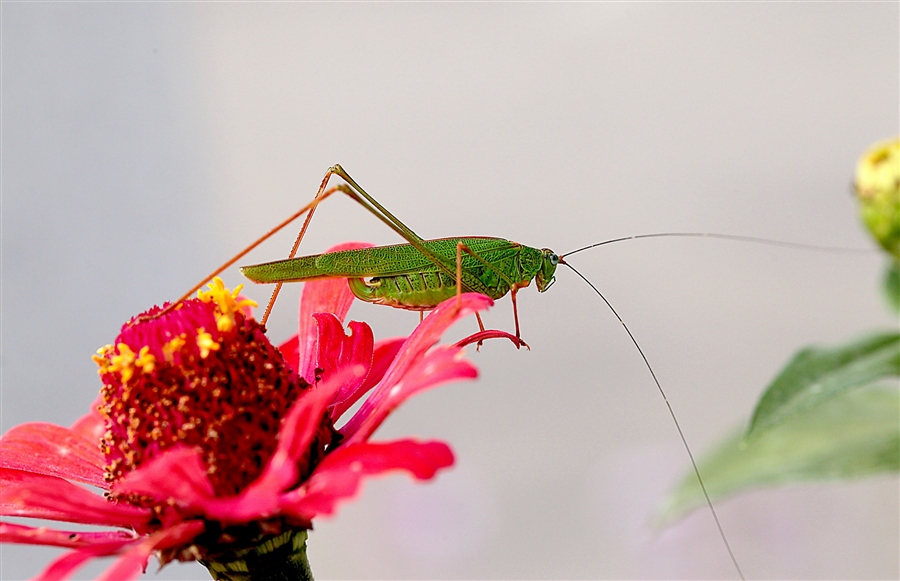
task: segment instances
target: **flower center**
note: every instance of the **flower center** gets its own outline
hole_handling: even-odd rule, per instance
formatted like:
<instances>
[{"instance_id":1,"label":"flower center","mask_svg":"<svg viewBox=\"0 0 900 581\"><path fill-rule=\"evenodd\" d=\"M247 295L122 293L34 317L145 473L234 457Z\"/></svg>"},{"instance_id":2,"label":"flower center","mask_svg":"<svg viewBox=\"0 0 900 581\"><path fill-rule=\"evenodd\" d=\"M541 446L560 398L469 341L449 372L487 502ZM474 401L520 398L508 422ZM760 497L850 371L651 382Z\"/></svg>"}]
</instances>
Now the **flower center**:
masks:
<instances>
[{"instance_id":1,"label":"flower center","mask_svg":"<svg viewBox=\"0 0 900 581\"><path fill-rule=\"evenodd\" d=\"M114 343L99 350L96 359L103 384L103 403L100 409L108 427L102 443L107 460L106 479L113 482L174 444L200 447L211 481L218 496L235 494L260 474L276 447L278 431L291 406L308 386L264 335L264 328L240 310L252 301L237 302L239 288L232 293L217 278L206 292L157 317L164 309L157 306L127 323Z\"/></svg>"}]
</instances>

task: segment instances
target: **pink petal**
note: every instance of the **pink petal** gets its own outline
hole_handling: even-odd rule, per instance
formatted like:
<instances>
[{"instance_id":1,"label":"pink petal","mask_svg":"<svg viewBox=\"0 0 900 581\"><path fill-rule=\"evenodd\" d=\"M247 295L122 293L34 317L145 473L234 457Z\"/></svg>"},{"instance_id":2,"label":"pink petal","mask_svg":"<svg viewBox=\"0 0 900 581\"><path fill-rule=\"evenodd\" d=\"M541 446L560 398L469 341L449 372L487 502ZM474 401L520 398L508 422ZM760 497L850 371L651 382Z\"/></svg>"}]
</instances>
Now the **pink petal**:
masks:
<instances>
[{"instance_id":1,"label":"pink petal","mask_svg":"<svg viewBox=\"0 0 900 581\"><path fill-rule=\"evenodd\" d=\"M90 546L108 546L118 544L122 546L135 540L135 535L121 531L95 532L54 530L43 527L36 528L9 523L0 523L0 542L23 544L40 545L74 548L78 548Z\"/></svg>"},{"instance_id":2,"label":"pink petal","mask_svg":"<svg viewBox=\"0 0 900 581\"><path fill-rule=\"evenodd\" d=\"M284 358L295 370L299 368L299 340L298 335L294 335L285 342L278 346L278 348Z\"/></svg>"},{"instance_id":3,"label":"pink petal","mask_svg":"<svg viewBox=\"0 0 900 581\"><path fill-rule=\"evenodd\" d=\"M186 514L196 514L228 524L242 523L272 516L278 510L278 494L296 483L299 477L297 463L308 450L331 400L344 383L356 380L365 370L359 365L334 375L303 394L291 410L280 431L278 447L261 475L237 496L217 498L209 481L199 451L186 447L172 448L126 476L115 485L115 492L142 494L161 502L172 502Z\"/></svg>"},{"instance_id":4,"label":"pink petal","mask_svg":"<svg viewBox=\"0 0 900 581\"><path fill-rule=\"evenodd\" d=\"M99 448L99 440L89 440L79 433L68 428L46 423L28 423L14 427L0 438L0 467L59 477L85 483L102 488L109 487L103 478L106 461Z\"/></svg>"},{"instance_id":5,"label":"pink petal","mask_svg":"<svg viewBox=\"0 0 900 581\"><path fill-rule=\"evenodd\" d=\"M372 367L362 387L366 389L373 387L381 380L403 346L408 337L397 337L395 338L383 339L376 342L374 347Z\"/></svg>"},{"instance_id":6,"label":"pink petal","mask_svg":"<svg viewBox=\"0 0 900 581\"><path fill-rule=\"evenodd\" d=\"M327 278L306 282L302 294L300 304L299 323L298 364L296 368L300 375L310 383L314 382L317 354L317 333L316 322L311 316L316 313L333 313L342 323L354 298L344 278ZM370 243L348 242L331 247L327 252L333 252L361 248L372 247Z\"/></svg>"},{"instance_id":7,"label":"pink petal","mask_svg":"<svg viewBox=\"0 0 900 581\"><path fill-rule=\"evenodd\" d=\"M464 351L458 347L444 345L434 349L407 371L401 381L393 386L389 391L381 392L376 404L367 410L363 408L374 398L374 394L347 425L339 431L345 436L345 444L361 442L369 438L391 412L407 399L420 392L450 381L476 378L478 372L474 365L462 358ZM360 417L357 423L352 422ZM364 410L366 415L361 415Z\"/></svg>"},{"instance_id":8,"label":"pink petal","mask_svg":"<svg viewBox=\"0 0 900 581\"><path fill-rule=\"evenodd\" d=\"M136 578L145 570L148 558L154 551L187 544L205 530L202 521L192 521L179 524L156 533L142 540L130 542L133 546L97 579L113 581L125 581ZM120 553L124 545L112 543L108 546L99 546L89 547L67 553L50 564L36 579L42 581L59 581L69 578L79 566L91 559Z\"/></svg>"},{"instance_id":9,"label":"pink petal","mask_svg":"<svg viewBox=\"0 0 900 581\"><path fill-rule=\"evenodd\" d=\"M276 486L279 492L296 481L297 477L296 462L307 452L320 425L326 408L347 381L355 382L365 370L361 365L343 370L317 385L299 399L291 410L278 435L279 442L276 450L259 481L270 480L264 485L267 489Z\"/></svg>"},{"instance_id":10,"label":"pink petal","mask_svg":"<svg viewBox=\"0 0 900 581\"><path fill-rule=\"evenodd\" d=\"M352 392L337 398L330 408L333 420L336 421L366 393L382 379L386 371L400 350L406 338L401 337L377 341L374 346L371 367L363 382Z\"/></svg>"},{"instance_id":11,"label":"pink petal","mask_svg":"<svg viewBox=\"0 0 900 581\"><path fill-rule=\"evenodd\" d=\"M102 395L99 394L92 403L89 412L80 418L71 426L71 430L80 434L87 439L93 442L99 442L105 430L105 423L99 412L99 408L102 403Z\"/></svg>"},{"instance_id":12,"label":"pink petal","mask_svg":"<svg viewBox=\"0 0 900 581\"><path fill-rule=\"evenodd\" d=\"M128 527L137 527L147 523L151 515L149 510L126 504L115 504L96 494L59 478L3 468L0 472L0 514L7 516L16 516L65 521L76 523Z\"/></svg>"},{"instance_id":13,"label":"pink petal","mask_svg":"<svg viewBox=\"0 0 900 581\"><path fill-rule=\"evenodd\" d=\"M129 581L138 577L146 568L148 559L155 551L187 544L204 531L206 527L202 521L188 521L165 529L151 535L144 540L136 544L102 574L95 581Z\"/></svg>"},{"instance_id":14,"label":"pink petal","mask_svg":"<svg viewBox=\"0 0 900 581\"><path fill-rule=\"evenodd\" d=\"M185 446L177 446L168 449L123 477L114 485L113 490L118 493L143 495L162 503L170 501L181 507L192 507L201 505L215 496L213 487L207 476L206 468L198 449Z\"/></svg>"},{"instance_id":15,"label":"pink petal","mask_svg":"<svg viewBox=\"0 0 900 581\"><path fill-rule=\"evenodd\" d=\"M471 313L488 307L494 303L489 297L474 293L463 293L458 302L455 297L444 301L419 325L406 341L401 350L373 392L349 422L341 429L341 433L357 440L354 436L364 421L382 405L396 385L404 381L405 374L424 357L425 352L436 343L447 328L459 319ZM469 369L459 368L459 377L474 377L474 367L468 365ZM382 414L377 426L386 414ZM391 409L399 402L393 402Z\"/></svg>"},{"instance_id":16,"label":"pink petal","mask_svg":"<svg viewBox=\"0 0 900 581\"><path fill-rule=\"evenodd\" d=\"M364 477L372 475L380 475L395 470L405 470L417 479L424 480L432 478L439 469L451 466L454 461L452 452L447 444L438 441L422 442L411 440L399 440L387 443L363 443L340 447L326 458L317 468L312 477L301 488L282 496L282 510L301 518L311 519L316 516L333 514L339 502L355 496Z\"/></svg>"},{"instance_id":17,"label":"pink petal","mask_svg":"<svg viewBox=\"0 0 900 581\"><path fill-rule=\"evenodd\" d=\"M317 368L321 369L320 382L349 367L358 365L367 370L365 374L343 384L332 400L330 407L333 408L335 404L345 400L358 391L365 381L373 361L374 340L371 328L365 323L352 321L349 325L351 333L348 337L344 331L343 324L331 313L317 313L313 315L318 324L318 357Z\"/></svg>"}]
</instances>

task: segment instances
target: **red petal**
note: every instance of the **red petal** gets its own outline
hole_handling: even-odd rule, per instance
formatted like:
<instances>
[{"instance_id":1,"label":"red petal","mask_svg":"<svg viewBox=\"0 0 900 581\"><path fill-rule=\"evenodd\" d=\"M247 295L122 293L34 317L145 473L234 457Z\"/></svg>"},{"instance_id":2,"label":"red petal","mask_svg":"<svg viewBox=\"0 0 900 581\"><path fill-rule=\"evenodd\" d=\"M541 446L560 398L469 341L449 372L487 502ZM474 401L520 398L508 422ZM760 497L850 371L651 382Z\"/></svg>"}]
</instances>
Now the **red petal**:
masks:
<instances>
[{"instance_id":1,"label":"red petal","mask_svg":"<svg viewBox=\"0 0 900 581\"><path fill-rule=\"evenodd\" d=\"M331 400L344 383L354 380L365 371L360 365L335 375L304 393L291 410L280 431L278 447L261 475L237 496L217 499L208 480L199 452L194 449L183 447L171 449L129 474L115 485L114 491L144 494L158 501L173 501L184 512L191 512L225 523L243 523L272 516L278 509L278 495L298 480L297 462L307 451Z\"/></svg>"},{"instance_id":2,"label":"red petal","mask_svg":"<svg viewBox=\"0 0 900 581\"><path fill-rule=\"evenodd\" d=\"M306 453L319 427L327 406L345 383L356 381L364 371L361 365L345 369L317 385L299 399L291 410L278 435L279 444L263 473L236 498L210 503L205 508L207 515L225 522L240 522L269 516L275 512L278 506L277 495L293 485L298 479L297 461Z\"/></svg>"},{"instance_id":3,"label":"red petal","mask_svg":"<svg viewBox=\"0 0 900 581\"><path fill-rule=\"evenodd\" d=\"M91 559L121 553L123 548L130 544L134 546L125 551L122 557L104 572L97 580L124 581L137 578L144 570L149 556L156 550L187 544L206 529L201 521L189 521L167 528L141 540L132 539L127 543L113 543L84 548L64 554L51 563L36 579L42 581L59 581L69 578L79 566Z\"/></svg>"},{"instance_id":4,"label":"red petal","mask_svg":"<svg viewBox=\"0 0 900 581\"><path fill-rule=\"evenodd\" d=\"M250 521L271 513L278 490L268 491L262 497L263 503L255 503L253 484L240 495L226 498L217 498L210 482L199 449L182 446L171 448L127 475L114 486L113 490L118 493L134 493L148 496L158 502L172 502L185 515L200 515L223 522L238 523Z\"/></svg>"},{"instance_id":5,"label":"red petal","mask_svg":"<svg viewBox=\"0 0 900 581\"><path fill-rule=\"evenodd\" d=\"M454 297L443 302L419 325L406 341L382 379L368 398L350 421L341 429L341 433L358 441L355 435L368 416L375 414L376 410L384 404L396 385L405 382L405 374L423 358L427 350L437 342L445 330L460 318L478 310L486 308L493 304L492 300L486 296L474 293L461 294L459 301ZM464 366L454 366L461 377L474 377L476 372L471 363ZM391 410L412 393L408 393L399 401L393 396L388 404ZM382 414L375 426L382 421L385 414ZM441 381L446 381L454 377L446 377ZM430 368L429 371L442 371Z\"/></svg>"},{"instance_id":6,"label":"red petal","mask_svg":"<svg viewBox=\"0 0 900 581\"><path fill-rule=\"evenodd\" d=\"M326 278L306 282L302 294L300 303L299 324L298 364L296 368L299 374L310 383L314 382L317 354L317 333L316 322L311 316L316 313L333 313L342 323L354 298L344 278ZM372 247L370 243L348 242L331 247L327 252Z\"/></svg>"},{"instance_id":7,"label":"red petal","mask_svg":"<svg viewBox=\"0 0 900 581\"><path fill-rule=\"evenodd\" d=\"M274 465L281 461L292 465L305 454L320 426L321 420L326 407L333 400L334 394L339 392L345 384L355 382L365 371L362 365L357 365L342 370L319 384L299 399L285 421L278 435L279 441L278 447L266 470L279 469ZM294 482L286 482L287 486Z\"/></svg>"},{"instance_id":8,"label":"red petal","mask_svg":"<svg viewBox=\"0 0 900 581\"><path fill-rule=\"evenodd\" d=\"M99 449L99 440L89 440L79 433L67 428L47 423L28 423L14 427L0 438L0 467L59 477L85 483L102 488L109 488L103 477L106 460Z\"/></svg>"},{"instance_id":9,"label":"red petal","mask_svg":"<svg viewBox=\"0 0 900 581\"><path fill-rule=\"evenodd\" d=\"M321 369L320 382L348 367L360 365L366 370L365 374L343 384L332 400L330 408L354 395L363 384L372 365L374 340L371 328L365 323L352 321L349 325L351 333L348 337L345 332L342 323L331 313L318 313L313 315L318 324L318 355L317 368ZM337 418L332 411L332 417Z\"/></svg>"},{"instance_id":10,"label":"red petal","mask_svg":"<svg viewBox=\"0 0 900 581\"><path fill-rule=\"evenodd\" d=\"M285 342L277 347L284 358L295 370L299 368L298 359L299 361L299 342L298 335L294 335Z\"/></svg>"},{"instance_id":11,"label":"red petal","mask_svg":"<svg viewBox=\"0 0 900 581\"><path fill-rule=\"evenodd\" d=\"M115 504L83 488L56 477L41 475L9 469L0 469L0 514L7 516L16 516L65 521L76 523L128 527L136 527L144 524L151 518L149 510L126 504Z\"/></svg>"},{"instance_id":12,"label":"red petal","mask_svg":"<svg viewBox=\"0 0 900 581\"><path fill-rule=\"evenodd\" d=\"M201 505L215 495L213 487L207 476L206 468L198 449L184 446L176 446L167 450L128 474L114 485L113 490L118 493L143 495L160 502L174 501L178 506L191 507Z\"/></svg>"},{"instance_id":13,"label":"red petal","mask_svg":"<svg viewBox=\"0 0 900 581\"><path fill-rule=\"evenodd\" d=\"M406 338L400 337L391 339L379 340L374 346L371 367L363 382L353 391L335 402L331 408L332 419L336 421L366 393L382 379L386 371L400 350Z\"/></svg>"},{"instance_id":14,"label":"red petal","mask_svg":"<svg viewBox=\"0 0 900 581\"><path fill-rule=\"evenodd\" d=\"M0 523L0 542L75 548L100 545L105 546L112 544L124 545L134 541L135 535L120 531L97 532L75 531L65 531L50 529L43 527L36 528L9 523Z\"/></svg>"},{"instance_id":15,"label":"red petal","mask_svg":"<svg viewBox=\"0 0 900 581\"><path fill-rule=\"evenodd\" d=\"M408 337L396 337L398 338L383 339L375 343L373 355L373 363L365 382L363 388L367 389L372 387L380 381L389 367L393 362Z\"/></svg>"},{"instance_id":16,"label":"red petal","mask_svg":"<svg viewBox=\"0 0 900 581\"><path fill-rule=\"evenodd\" d=\"M477 368L468 361L462 358L464 352L458 347L444 345L434 349L407 371L400 382L387 391L382 391L370 397L356 415L340 431L345 437L345 444L366 441L389 414L407 399L420 392L450 381L477 377ZM374 400L374 405L366 410L366 406Z\"/></svg>"},{"instance_id":17,"label":"red petal","mask_svg":"<svg viewBox=\"0 0 900 581\"><path fill-rule=\"evenodd\" d=\"M316 516L333 514L339 501L355 496L364 477L372 475L379 475L395 470L404 470L417 479L424 480L432 478L439 469L451 466L454 461L452 452L447 444L438 441L420 442L413 440L399 440L386 443L363 443L340 447L322 462L304 486L283 496L282 510L300 518L311 519Z\"/></svg>"},{"instance_id":18,"label":"red petal","mask_svg":"<svg viewBox=\"0 0 900 581\"><path fill-rule=\"evenodd\" d=\"M275 498L280 489L273 490L265 489L262 495L252 484L239 495L225 498L217 498L207 475L200 451L195 448L181 446L172 448L127 475L113 487L116 493L133 493L145 495L159 502L173 502L185 515L198 515L228 523L242 523L270 515L276 503Z\"/></svg>"}]
</instances>

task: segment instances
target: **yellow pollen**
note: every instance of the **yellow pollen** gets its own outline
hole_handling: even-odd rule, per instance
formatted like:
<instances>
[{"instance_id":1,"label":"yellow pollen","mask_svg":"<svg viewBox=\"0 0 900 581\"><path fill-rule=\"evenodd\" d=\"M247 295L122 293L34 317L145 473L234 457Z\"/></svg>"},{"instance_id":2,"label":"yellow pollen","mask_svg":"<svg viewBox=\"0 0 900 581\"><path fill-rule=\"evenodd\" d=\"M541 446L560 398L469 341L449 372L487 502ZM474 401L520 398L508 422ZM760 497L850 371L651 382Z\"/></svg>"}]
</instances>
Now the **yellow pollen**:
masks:
<instances>
[{"instance_id":1,"label":"yellow pollen","mask_svg":"<svg viewBox=\"0 0 900 581\"><path fill-rule=\"evenodd\" d=\"M99 368L98 373L102 375L108 372L110 364L109 355L113 349L112 345L107 345L97 350L96 354L92 356L92 358Z\"/></svg>"},{"instance_id":2,"label":"yellow pollen","mask_svg":"<svg viewBox=\"0 0 900 581\"><path fill-rule=\"evenodd\" d=\"M170 364L174 363L174 354L180 351L186 343L185 335L183 334L168 341L162 348L166 362Z\"/></svg>"},{"instance_id":3,"label":"yellow pollen","mask_svg":"<svg viewBox=\"0 0 900 581\"><path fill-rule=\"evenodd\" d=\"M200 356L204 359L209 355L210 351L215 351L219 349L220 345L212 338L211 334L207 332L202 328L199 328L196 339L196 343L200 350Z\"/></svg>"},{"instance_id":4,"label":"yellow pollen","mask_svg":"<svg viewBox=\"0 0 900 581\"><path fill-rule=\"evenodd\" d=\"M149 346L143 346L139 352L138 357L135 361L135 366L141 369L142 373L148 374L154 372L156 357L149 352Z\"/></svg>"},{"instance_id":5,"label":"yellow pollen","mask_svg":"<svg viewBox=\"0 0 900 581\"><path fill-rule=\"evenodd\" d=\"M118 355L112 355L111 360L110 371L120 373L121 377L123 383L127 383L133 375L134 369L135 354L127 344L119 343L117 347L118 351Z\"/></svg>"},{"instance_id":6,"label":"yellow pollen","mask_svg":"<svg viewBox=\"0 0 900 581\"><path fill-rule=\"evenodd\" d=\"M236 324L234 315L244 307L249 306L256 307L256 302L249 299L244 299L239 302L236 300L243 285L239 285L233 292L226 288L221 278L215 277L208 286L209 290L202 290L198 292L198 298L205 302L214 302L216 306L217 329L221 332L227 332L232 330Z\"/></svg>"}]
</instances>

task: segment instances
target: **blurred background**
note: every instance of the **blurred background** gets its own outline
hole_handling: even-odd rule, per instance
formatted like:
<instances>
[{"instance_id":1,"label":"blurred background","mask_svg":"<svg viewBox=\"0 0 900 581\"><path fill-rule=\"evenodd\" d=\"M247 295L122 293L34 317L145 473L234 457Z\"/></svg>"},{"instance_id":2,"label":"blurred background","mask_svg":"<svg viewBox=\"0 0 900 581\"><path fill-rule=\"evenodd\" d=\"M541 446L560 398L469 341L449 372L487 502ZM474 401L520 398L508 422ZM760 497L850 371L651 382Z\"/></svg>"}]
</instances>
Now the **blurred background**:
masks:
<instances>
[{"instance_id":1,"label":"blurred background","mask_svg":"<svg viewBox=\"0 0 900 581\"><path fill-rule=\"evenodd\" d=\"M867 145L898 132L898 5L894 3L501 4L3 3L2 10L2 430L29 420L69 424L85 412L100 386L91 356L131 316L183 293L209 271L310 199L327 167L340 162L362 186L424 238L490 234L562 252L603 239L663 231L704 231L858 248L873 246L860 227L850 186L855 162ZM332 520L318 520L308 550L317 578L731 578L735 576L708 512L700 511L664 532L649 524L666 491L689 466L677 433L640 357L606 307L574 274L560 268L557 284L543 296L529 288L518 295L522 330L531 352L497 340L468 353L482 373L478 381L444 386L408 402L385 423L376 439L413 435L451 442L458 464L425 486L399 476L372 482ZM881 256L817 253L713 240L659 239L620 243L572 258L620 312L660 378L696 454L747 419L762 389L800 345L843 342L869 328L897 326L880 299ZM878 478L850 483L818 483L761 490L720 503L718 512L743 569L752 578L898 578L898 479ZM345 199L331 198L318 212L303 248L309 254L346 240L401 242L372 216ZM418 314L357 303L350 317L370 322L378 338L410 333ZM3 545L1 578L20 579L35 575L58 551ZM294 333L299 284L281 297L269 326L274 342ZM156 574L152 563L148 579L206 579L202 566L174 564ZM243 263L285 257L296 229L272 240ZM513 328L508 297L485 315L489 327ZM464 321L447 341L474 331L475 321ZM93 578L106 563L83 568L77 578ZM243 282L236 268L223 275L229 287ZM246 292L263 303L270 289L256 286Z\"/></svg>"}]
</instances>

